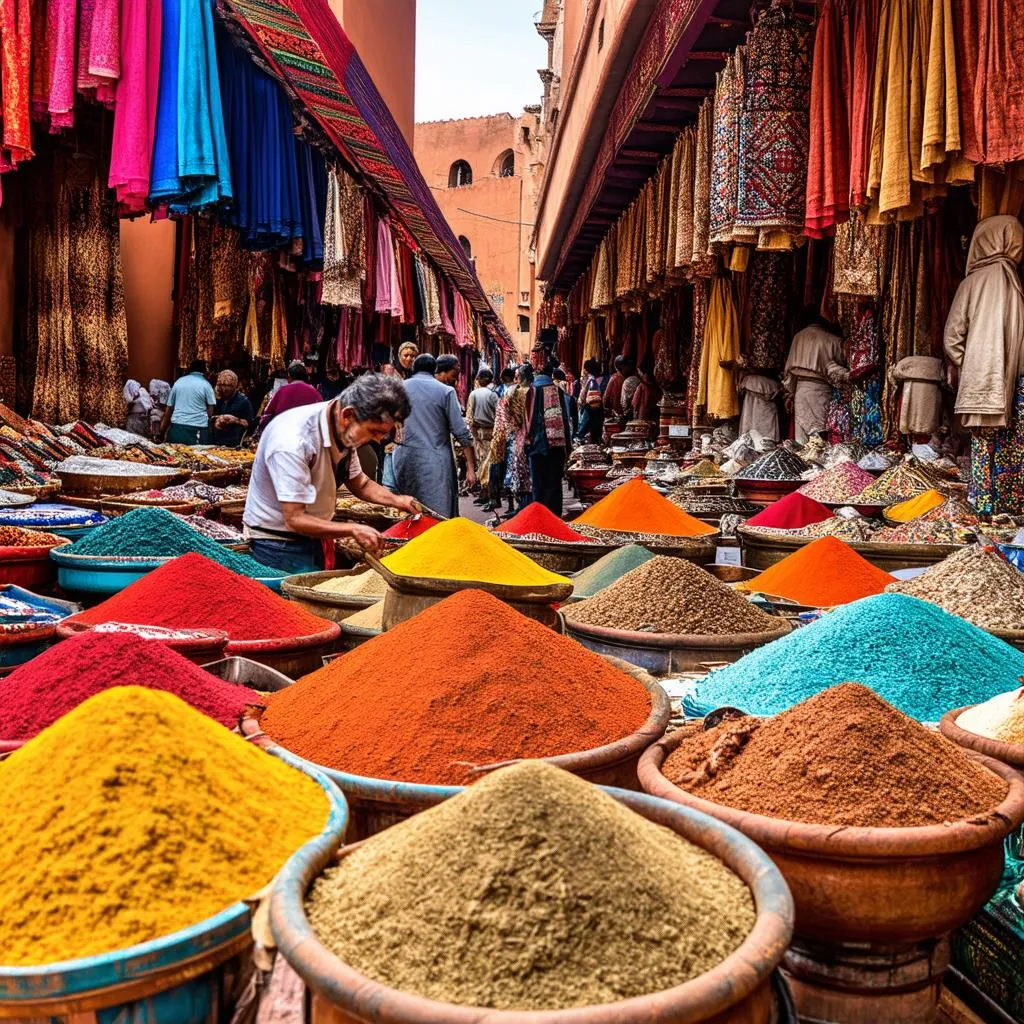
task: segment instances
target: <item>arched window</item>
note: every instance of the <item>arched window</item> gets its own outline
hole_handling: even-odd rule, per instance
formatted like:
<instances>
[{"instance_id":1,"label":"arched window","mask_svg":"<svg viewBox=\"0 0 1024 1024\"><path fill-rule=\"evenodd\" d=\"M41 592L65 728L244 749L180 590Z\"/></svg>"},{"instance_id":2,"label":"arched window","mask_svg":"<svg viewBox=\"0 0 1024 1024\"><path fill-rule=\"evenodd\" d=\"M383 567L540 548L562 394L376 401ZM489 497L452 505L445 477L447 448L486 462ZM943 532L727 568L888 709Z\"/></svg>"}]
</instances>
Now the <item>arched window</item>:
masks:
<instances>
[{"instance_id":1,"label":"arched window","mask_svg":"<svg viewBox=\"0 0 1024 1024\"><path fill-rule=\"evenodd\" d=\"M459 235L458 240L464 251L467 258L472 258L472 252L470 240L463 235Z\"/></svg>"},{"instance_id":2,"label":"arched window","mask_svg":"<svg viewBox=\"0 0 1024 1024\"><path fill-rule=\"evenodd\" d=\"M457 160L451 165L448 182L448 187L453 188L471 185L473 180L473 173L469 164L463 160Z\"/></svg>"},{"instance_id":3,"label":"arched window","mask_svg":"<svg viewBox=\"0 0 1024 1024\"><path fill-rule=\"evenodd\" d=\"M499 155L495 163L495 168L494 172L496 176L506 178L514 177L515 173L515 156L513 150L509 149Z\"/></svg>"}]
</instances>

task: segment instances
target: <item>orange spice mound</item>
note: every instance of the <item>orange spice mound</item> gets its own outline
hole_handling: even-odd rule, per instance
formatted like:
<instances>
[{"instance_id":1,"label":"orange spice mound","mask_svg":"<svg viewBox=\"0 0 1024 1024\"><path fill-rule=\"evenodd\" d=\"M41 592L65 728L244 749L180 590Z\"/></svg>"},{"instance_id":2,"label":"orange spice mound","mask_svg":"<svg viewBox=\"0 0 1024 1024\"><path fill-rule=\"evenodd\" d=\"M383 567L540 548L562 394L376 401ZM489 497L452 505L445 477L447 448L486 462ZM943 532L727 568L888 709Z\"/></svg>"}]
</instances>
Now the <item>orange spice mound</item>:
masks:
<instances>
[{"instance_id":1,"label":"orange spice mound","mask_svg":"<svg viewBox=\"0 0 1024 1024\"><path fill-rule=\"evenodd\" d=\"M714 528L691 516L656 491L642 479L636 478L614 490L584 512L575 522L598 529L630 533L659 534L680 537L695 537L717 532Z\"/></svg>"},{"instance_id":2,"label":"orange spice mound","mask_svg":"<svg viewBox=\"0 0 1024 1024\"><path fill-rule=\"evenodd\" d=\"M887 585L893 582L893 577L865 559L845 542L833 536L825 536L803 547L769 568L753 579L741 585L743 589L789 600L801 605L824 607L839 605L882 593Z\"/></svg>"}]
</instances>

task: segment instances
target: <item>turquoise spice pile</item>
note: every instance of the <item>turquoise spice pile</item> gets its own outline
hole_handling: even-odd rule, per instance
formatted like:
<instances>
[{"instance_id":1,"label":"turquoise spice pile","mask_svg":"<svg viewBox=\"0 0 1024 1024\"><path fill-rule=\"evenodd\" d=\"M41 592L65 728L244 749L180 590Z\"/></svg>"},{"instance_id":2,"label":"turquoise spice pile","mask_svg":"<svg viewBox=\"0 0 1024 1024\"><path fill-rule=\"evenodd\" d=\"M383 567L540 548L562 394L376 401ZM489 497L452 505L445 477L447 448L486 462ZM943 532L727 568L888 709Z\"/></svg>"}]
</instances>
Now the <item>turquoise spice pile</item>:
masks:
<instances>
[{"instance_id":1,"label":"turquoise spice pile","mask_svg":"<svg viewBox=\"0 0 1024 1024\"><path fill-rule=\"evenodd\" d=\"M887 593L853 602L709 675L695 690L692 710L704 713L727 704L755 715L776 715L830 686L845 682L860 682L906 714L921 721L936 721L949 709L977 703L1020 685L1024 670L1024 653L935 605L900 594Z\"/></svg>"},{"instance_id":2,"label":"turquoise spice pile","mask_svg":"<svg viewBox=\"0 0 1024 1024\"><path fill-rule=\"evenodd\" d=\"M232 551L188 526L182 519L161 508L139 508L111 520L78 541L71 547L71 553L76 555L153 558L174 557L189 553L200 554L241 575L256 578L280 577L286 574L265 566L249 556Z\"/></svg>"}]
</instances>

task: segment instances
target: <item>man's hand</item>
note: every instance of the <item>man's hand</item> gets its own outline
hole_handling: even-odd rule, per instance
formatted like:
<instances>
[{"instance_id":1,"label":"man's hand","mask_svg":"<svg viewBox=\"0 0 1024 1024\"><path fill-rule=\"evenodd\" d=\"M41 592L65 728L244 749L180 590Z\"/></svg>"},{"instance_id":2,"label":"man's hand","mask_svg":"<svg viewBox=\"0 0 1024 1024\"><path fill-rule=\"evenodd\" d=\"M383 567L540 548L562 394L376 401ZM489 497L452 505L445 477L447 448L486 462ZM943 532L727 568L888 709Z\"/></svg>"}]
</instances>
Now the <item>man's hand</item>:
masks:
<instances>
[{"instance_id":1,"label":"man's hand","mask_svg":"<svg viewBox=\"0 0 1024 1024\"><path fill-rule=\"evenodd\" d=\"M396 495L391 502L391 506L397 509L408 513L414 515L421 513L423 509L415 498L407 495Z\"/></svg>"},{"instance_id":2,"label":"man's hand","mask_svg":"<svg viewBox=\"0 0 1024 1024\"><path fill-rule=\"evenodd\" d=\"M378 531L368 526L360 524L348 524L346 535L355 541L364 552L379 557L383 551L383 539Z\"/></svg>"},{"instance_id":3,"label":"man's hand","mask_svg":"<svg viewBox=\"0 0 1024 1024\"><path fill-rule=\"evenodd\" d=\"M471 489L477 484L477 476L474 468L468 467L466 474L465 481L467 489Z\"/></svg>"}]
</instances>

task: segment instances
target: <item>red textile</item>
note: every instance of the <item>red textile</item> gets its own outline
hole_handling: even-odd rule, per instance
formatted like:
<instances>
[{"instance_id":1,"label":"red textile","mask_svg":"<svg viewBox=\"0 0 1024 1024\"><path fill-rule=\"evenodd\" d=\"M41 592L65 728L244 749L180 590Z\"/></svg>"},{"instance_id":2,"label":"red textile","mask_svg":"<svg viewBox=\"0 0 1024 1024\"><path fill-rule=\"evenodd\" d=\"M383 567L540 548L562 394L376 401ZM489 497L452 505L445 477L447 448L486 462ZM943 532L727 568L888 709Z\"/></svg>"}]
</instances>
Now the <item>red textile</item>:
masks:
<instances>
[{"instance_id":1,"label":"red textile","mask_svg":"<svg viewBox=\"0 0 1024 1024\"><path fill-rule=\"evenodd\" d=\"M0 50L0 77L2 84L3 144L4 150L3 163L14 165L32 156L30 112L32 19L30 0L5 0L0 6L0 36L2 43Z\"/></svg>"},{"instance_id":2,"label":"red textile","mask_svg":"<svg viewBox=\"0 0 1024 1024\"><path fill-rule=\"evenodd\" d=\"M872 106L878 25L880 17L879 0L859 0L851 4L852 9L847 16L853 20L852 64L849 89L851 106L850 123L850 202L853 207L864 207L867 203L867 183L871 148L872 126Z\"/></svg>"},{"instance_id":3,"label":"red textile","mask_svg":"<svg viewBox=\"0 0 1024 1024\"><path fill-rule=\"evenodd\" d=\"M840 35L846 22L839 17L835 2L824 0L815 36L811 84L810 139L806 203L805 232L810 237L823 237L832 233L837 222L846 219L849 209L850 175L849 112L842 88L842 47Z\"/></svg>"},{"instance_id":4,"label":"red textile","mask_svg":"<svg viewBox=\"0 0 1024 1024\"><path fill-rule=\"evenodd\" d=\"M832 518L832 512L822 504L795 491L765 508L762 512L747 520L746 525L780 529L797 529Z\"/></svg>"},{"instance_id":5,"label":"red textile","mask_svg":"<svg viewBox=\"0 0 1024 1024\"><path fill-rule=\"evenodd\" d=\"M1024 21L1018 5L1007 0L953 0L963 154L970 162L991 164L1024 160Z\"/></svg>"}]
</instances>

